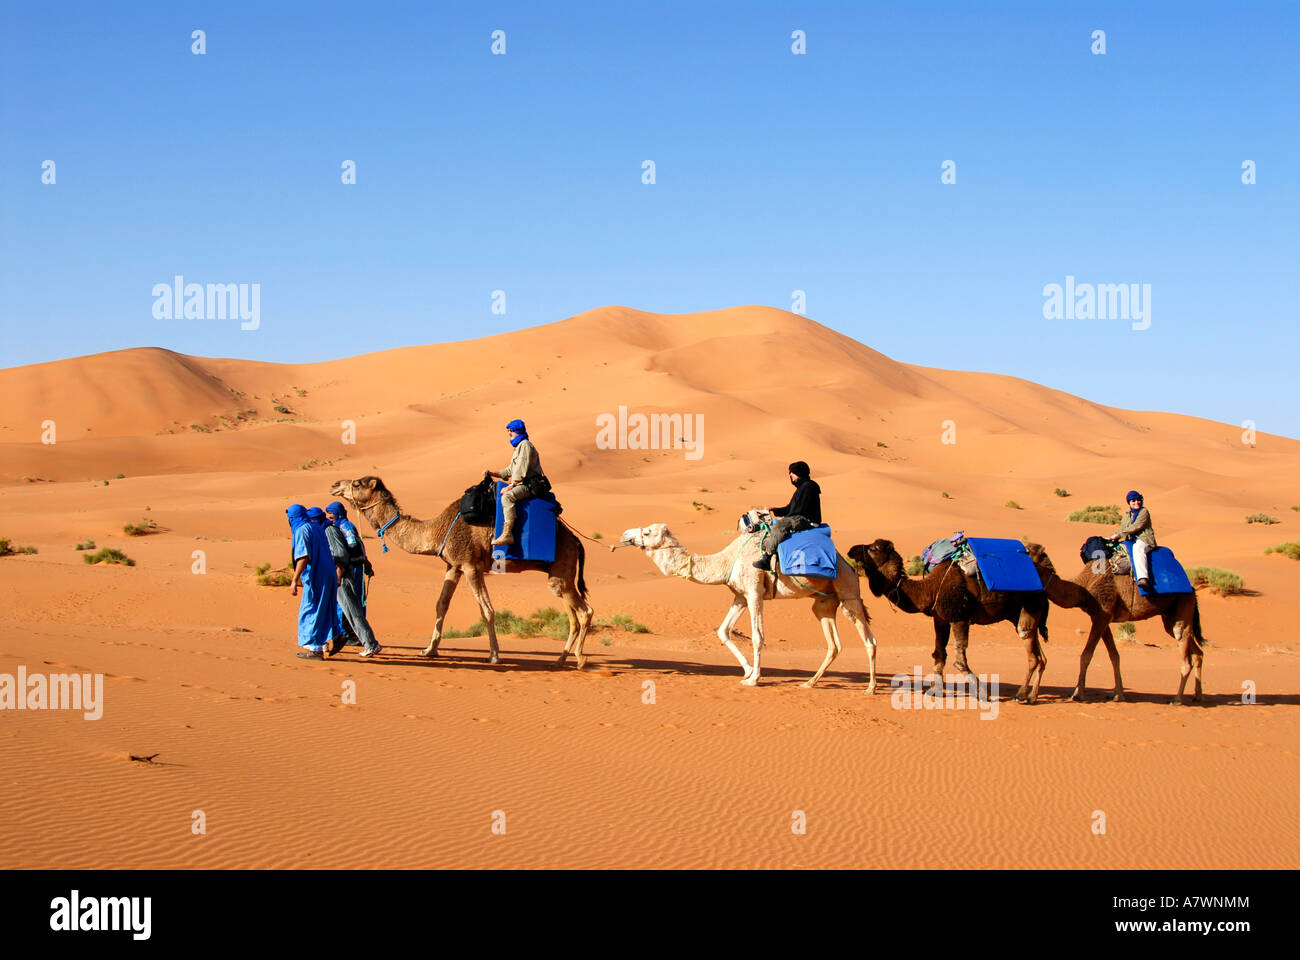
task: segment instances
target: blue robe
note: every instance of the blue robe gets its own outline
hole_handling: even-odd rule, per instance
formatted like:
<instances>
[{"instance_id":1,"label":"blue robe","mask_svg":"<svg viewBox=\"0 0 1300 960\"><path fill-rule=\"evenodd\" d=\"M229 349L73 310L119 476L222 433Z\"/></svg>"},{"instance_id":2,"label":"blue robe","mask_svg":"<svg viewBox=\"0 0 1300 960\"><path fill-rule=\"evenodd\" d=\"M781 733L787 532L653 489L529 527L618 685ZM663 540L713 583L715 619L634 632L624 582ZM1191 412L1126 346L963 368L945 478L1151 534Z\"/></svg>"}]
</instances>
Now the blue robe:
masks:
<instances>
[{"instance_id":1,"label":"blue robe","mask_svg":"<svg viewBox=\"0 0 1300 960\"><path fill-rule=\"evenodd\" d=\"M293 531L293 558L295 563L303 557L307 558L308 564L302 575L303 587L299 612L298 646L320 651L340 632L337 628L337 576L323 527L314 523L302 523Z\"/></svg>"}]
</instances>

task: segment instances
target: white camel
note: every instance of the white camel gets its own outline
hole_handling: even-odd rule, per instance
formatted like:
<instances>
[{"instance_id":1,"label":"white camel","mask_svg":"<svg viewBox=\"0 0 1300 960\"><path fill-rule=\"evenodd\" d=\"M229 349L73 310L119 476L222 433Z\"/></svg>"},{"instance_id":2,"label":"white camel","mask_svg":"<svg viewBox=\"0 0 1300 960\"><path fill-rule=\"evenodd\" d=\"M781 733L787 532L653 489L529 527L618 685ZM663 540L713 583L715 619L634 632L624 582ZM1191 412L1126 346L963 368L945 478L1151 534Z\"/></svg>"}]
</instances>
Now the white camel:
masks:
<instances>
[{"instance_id":1,"label":"white camel","mask_svg":"<svg viewBox=\"0 0 1300 960\"><path fill-rule=\"evenodd\" d=\"M838 574L835 580L769 573L751 566L762 552L758 532L743 533L719 553L697 556L682 546L662 522L628 530L622 534L620 546L639 546L662 573L702 584L725 584L735 597L716 634L744 669L742 685L755 686L760 681L761 651L764 641L763 600L813 597L812 608L822 627L828 647L822 666L802 686L813 687L842 649L835 622L836 611L841 606L864 642L870 665L869 694L876 688L876 640L870 626L869 616L861 598L858 575L843 557L838 557ZM732 628L747 607L752 625L753 662L751 666L731 637Z\"/></svg>"}]
</instances>

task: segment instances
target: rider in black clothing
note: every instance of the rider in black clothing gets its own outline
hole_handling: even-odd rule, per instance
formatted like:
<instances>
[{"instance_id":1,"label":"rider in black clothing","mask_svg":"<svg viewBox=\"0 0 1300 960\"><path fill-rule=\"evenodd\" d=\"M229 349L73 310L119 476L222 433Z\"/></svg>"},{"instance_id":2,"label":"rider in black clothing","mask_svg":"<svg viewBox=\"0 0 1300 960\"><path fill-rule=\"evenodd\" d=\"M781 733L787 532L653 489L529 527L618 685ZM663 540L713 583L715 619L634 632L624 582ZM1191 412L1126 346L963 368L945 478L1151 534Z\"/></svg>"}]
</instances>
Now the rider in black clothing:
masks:
<instances>
[{"instance_id":1,"label":"rider in black clothing","mask_svg":"<svg viewBox=\"0 0 1300 960\"><path fill-rule=\"evenodd\" d=\"M752 564L756 568L770 570L772 557L776 552L778 545L792 534L821 524L820 487L810 476L810 468L806 462L798 461L788 465L790 482L796 487L788 506L771 508L770 512L779 519L772 525L762 544L763 555Z\"/></svg>"}]
</instances>

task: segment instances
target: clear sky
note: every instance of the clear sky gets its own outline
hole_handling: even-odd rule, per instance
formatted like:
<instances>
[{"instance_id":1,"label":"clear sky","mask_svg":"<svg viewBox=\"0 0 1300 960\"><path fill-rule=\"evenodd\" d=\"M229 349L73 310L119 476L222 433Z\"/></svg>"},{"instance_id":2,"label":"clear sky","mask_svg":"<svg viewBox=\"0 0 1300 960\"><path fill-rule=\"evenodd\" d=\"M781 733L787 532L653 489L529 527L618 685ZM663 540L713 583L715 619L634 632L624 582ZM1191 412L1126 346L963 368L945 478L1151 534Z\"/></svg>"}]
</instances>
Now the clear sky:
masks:
<instances>
[{"instance_id":1,"label":"clear sky","mask_svg":"<svg viewBox=\"0 0 1300 960\"><path fill-rule=\"evenodd\" d=\"M6 0L0 11L0 275L1 367L146 344L202 355L299 362L488 334L557 320L606 303L672 313L756 303L788 308L803 289L808 316L907 363L1015 374L1116 406L1184 412L1299 437L1300 85L1300 3L830 3L703 2L123 3ZM155 319L153 287L180 274L190 283L260 283L260 327L249 331L226 319ZM1080 283L1150 283L1150 329L1123 319L1044 319L1044 287L1070 276ZM506 291L506 315L492 314L492 290ZM206 53L192 53L192 30L205 30ZM345 160L356 162L356 185L340 182ZM792 53L792 31L806 32L806 54ZM492 31L505 31L505 55L492 54ZM1093 54L1093 30L1105 30L1106 54ZM1242 162L1254 162L1256 184L1242 184ZM643 160L655 161L655 184L643 184ZM44 161L55 161L55 184L42 183ZM956 183L940 182L947 160L956 163Z\"/></svg>"}]
</instances>

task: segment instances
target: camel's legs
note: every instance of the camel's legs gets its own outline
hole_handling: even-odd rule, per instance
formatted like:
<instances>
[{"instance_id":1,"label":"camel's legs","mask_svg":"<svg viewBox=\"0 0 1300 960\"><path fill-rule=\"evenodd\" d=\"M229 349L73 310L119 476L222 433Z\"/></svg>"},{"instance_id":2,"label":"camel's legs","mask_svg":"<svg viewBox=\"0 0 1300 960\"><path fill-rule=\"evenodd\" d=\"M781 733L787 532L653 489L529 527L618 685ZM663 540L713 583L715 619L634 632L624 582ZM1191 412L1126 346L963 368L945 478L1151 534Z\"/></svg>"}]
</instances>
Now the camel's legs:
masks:
<instances>
[{"instance_id":1,"label":"camel's legs","mask_svg":"<svg viewBox=\"0 0 1300 960\"><path fill-rule=\"evenodd\" d=\"M1086 674L1097 645L1102 636L1103 629L1109 634L1109 628L1094 622L1080 656L1080 665L1077 683L1070 699L1076 701L1081 701L1085 700ZM1118 651L1112 652L1112 660L1116 668L1118 678ZM1113 640L1109 640L1107 649L1114 650Z\"/></svg>"},{"instance_id":2,"label":"camel's legs","mask_svg":"<svg viewBox=\"0 0 1300 960\"><path fill-rule=\"evenodd\" d=\"M1046 663L1046 659L1039 640L1037 622L1017 630L1026 642L1026 650L1028 662L1028 671L1024 682L1016 695L1016 700L1035 704Z\"/></svg>"},{"instance_id":3,"label":"camel's legs","mask_svg":"<svg viewBox=\"0 0 1300 960\"><path fill-rule=\"evenodd\" d=\"M731 637L731 631L737 621L746 609L746 602L744 596L736 595L722 622L716 632L723 645L727 647L741 665L744 672L744 677L748 677L753 669Z\"/></svg>"},{"instance_id":4,"label":"camel's legs","mask_svg":"<svg viewBox=\"0 0 1300 960\"><path fill-rule=\"evenodd\" d=\"M740 682L744 685L756 687L761 675L761 651L764 641L763 612L763 599L756 591L761 588L755 588L754 592L748 597L748 604L753 634L752 646L753 650L752 671Z\"/></svg>"},{"instance_id":5,"label":"camel's legs","mask_svg":"<svg viewBox=\"0 0 1300 960\"><path fill-rule=\"evenodd\" d=\"M951 624L936 617L933 621L935 640L935 645L933 653L933 672L942 678L945 670L947 658L947 647L951 631Z\"/></svg>"},{"instance_id":6,"label":"camel's legs","mask_svg":"<svg viewBox=\"0 0 1300 960\"><path fill-rule=\"evenodd\" d=\"M554 594L563 601L569 625L569 632L562 652L556 661L556 666L563 666L571 650L575 648L578 669L582 669L587 661L582 647L594 613L593 608L580 596L575 585L557 576L552 576L548 581L548 586Z\"/></svg>"},{"instance_id":7,"label":"camel's legs","mask_svg":"<svg viewBox=\"0 0 1300 960\"><path fill-rule=\"evenodd\" d=\"M817 597L813 603L812 608L820 623L827 643L826 655L815 675L801 685L808 689L815 685L842 649L834 618L839 605L838 599L833 597Z\"/></svg>"},{"instance_id":8,"label":"camel's legs","mask_svg":"<svg viewBox=\"0 0 1300 960\"><path fill-rule=\"evenodd\" d=\"M437 650L442 637L445 617L448 611L451 600L462 575L461 568L453 566L446 571L436 606L436 618L434 631L430 643L422 652L423 656L432 657L437 656Z\"/></svg>"},{"instance_id":9,"label":"camel's legs","mask_svg":"<svg viewBox=\"0 0 1300 960\"><path fill-rule=\"evenodd\" d=\"M1112 633L1108 624L1102 624L1102 637L1111 660L1114 673L1115 685L1111 699L1118 702L1122 702L1126 699L1124 693L1120 669L1120 655Z\"/></svg>"},{"instance_id":10,"label":"camel's legs","mask_svg":"<svg viewBox=\"0 0 1300 960\"><path fill-rule=\"evenodd\" d=\"M1193 702L1203 702L1202 680L1203 652L1199 647L1190 620L1180 620L1174 626L1172 632L1180 645L1181 660L1180 667L1180 681L1177 694L1171 702L1177 705L1185 704L1184 696L1185 687L1190 674L1195 670Z\"/></svg>"},{"instance_id":11,"label":"camel's legs","mask_svg":"<svg viewBox=\"0 0 1300 960\"><path fill-rule=\"evenodd\" d=\"M865 607L861 599L843 601L842 605L846 616L854 625L866 648L869 662L870 674L870 682L866 693L870 694L874 692L876 685L876 668L875 659L877 643L869 623Z\"/></svg>"},{"instance_id":12,"label":"camel's legs","mask_svg":"<svg viewBox=\"0 0 1300 960\"><path fill-rule=\"evenodd\" d=\"M957 671L968 676L973 676L973 672L967 662L967 649L969 641L969 632L970 624L966 620L952 624L956 648L956 654L954 666Z\"/></svg>"},{"instance_id":13,"label":"camel's legs","mask_svg":"<svg viewBox=\"0 0 1300 960\"><path fill-rule=\"evenodd\" d=\"M490 651L488 661L489 665L499 663L499 648L495 625L495 613L486 586L482 572L476 568L471 567L466 570L466 577L468 584L480 606L481 615L487 627Z\"/></svg>"}]
</instances>

